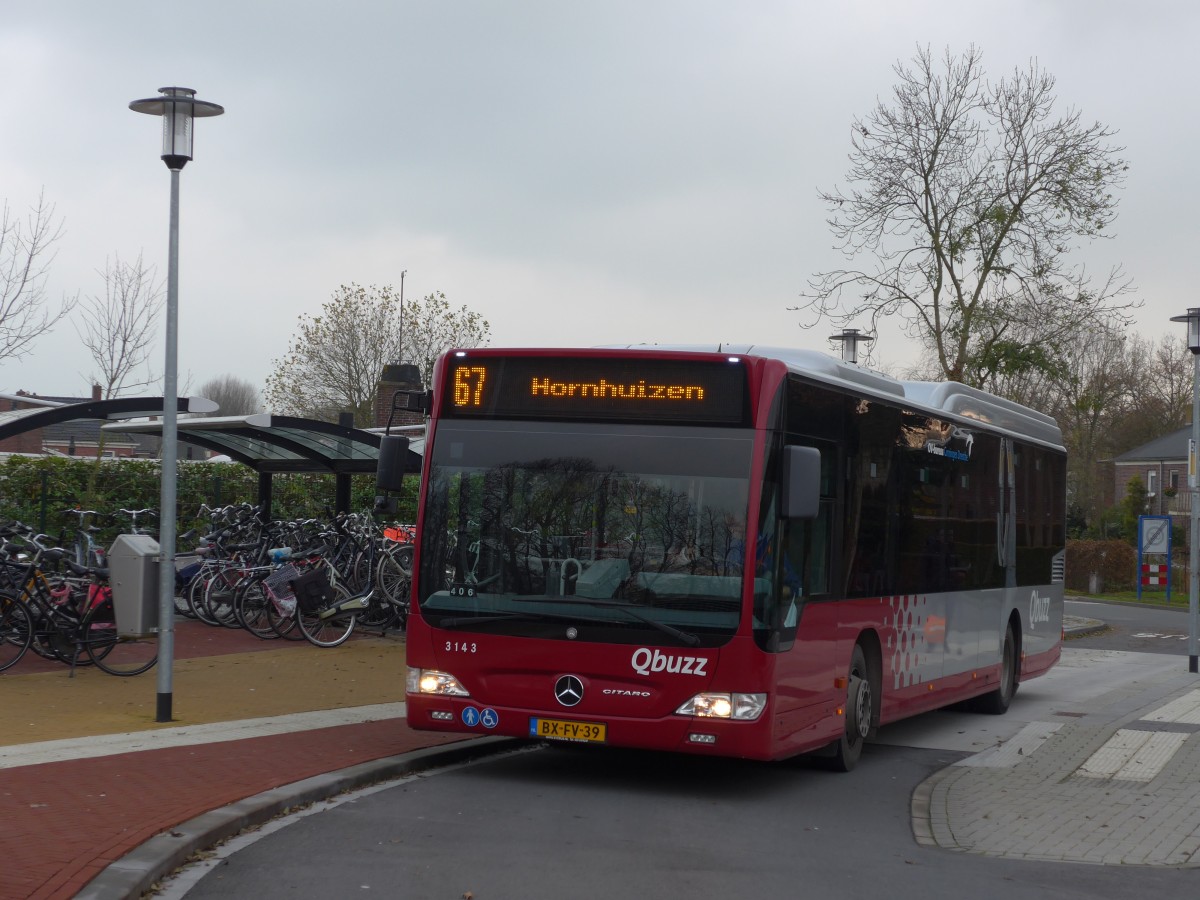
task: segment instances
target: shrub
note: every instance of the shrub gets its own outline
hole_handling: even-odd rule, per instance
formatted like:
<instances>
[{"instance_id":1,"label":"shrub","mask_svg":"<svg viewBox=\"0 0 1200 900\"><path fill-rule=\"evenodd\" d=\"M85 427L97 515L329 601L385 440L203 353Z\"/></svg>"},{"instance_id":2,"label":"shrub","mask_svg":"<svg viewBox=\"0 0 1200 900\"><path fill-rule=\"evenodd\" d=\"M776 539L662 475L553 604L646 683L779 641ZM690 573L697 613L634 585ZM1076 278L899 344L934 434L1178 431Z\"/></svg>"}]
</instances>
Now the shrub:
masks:
<instances>
[{"instance_id":1,"label":"shrub","mask_svg":"<svg viewBox=\"0 0 1200 900\"><path fill-rule=\"evenodd\" d=\"M1137 551L1127 543L1119 540L1080 540L1068 541L1066 549L1066 587L1071 590L1088 591L1090 574L1096 573L1100 575L1105 590L1130 590L1136 588L1137 568Z\"/></svg>"}]
</instances>

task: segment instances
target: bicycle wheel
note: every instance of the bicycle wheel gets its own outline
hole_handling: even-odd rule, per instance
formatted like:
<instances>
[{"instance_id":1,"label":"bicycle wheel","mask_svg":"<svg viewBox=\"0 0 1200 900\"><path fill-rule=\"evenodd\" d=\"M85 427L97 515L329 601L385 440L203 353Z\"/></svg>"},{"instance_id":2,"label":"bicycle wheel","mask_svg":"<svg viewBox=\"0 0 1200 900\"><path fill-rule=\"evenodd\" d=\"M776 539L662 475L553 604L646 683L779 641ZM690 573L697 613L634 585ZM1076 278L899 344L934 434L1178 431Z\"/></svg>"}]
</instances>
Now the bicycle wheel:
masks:
<instances>
[{"instance_id":1,"label":"bicycle wheel","mask_svg":"<svg viewBox=\"0 0 1200 900\"><path fill-rule=\"evenodd\" d=\"M118 634L112 601L109 597L86 614L82 625L83 643L89 658L96 666L106 673L119 676L131 676L143 673L157 664L158 636L136 637L126 637Z\"/></svg>"},{"instance_id":2,"label":"bicycle wheel","mask_svg":"<svg viewBox=\"0 0 1200 900\"><path fill-rule=\"evenodd\" d=\"M174 594L173 601L174 609L176 614L189 618L195 619L196 615L192 606L189 596L192 584L195 579L191 579L181 584L177 584Z\"/></svg>"},{"instance_id":3,"label":"bicycle wheel","mask_svg":"<svg viewBox=\"0 0 1200 900\"><path fill-rule=\"evenodd\" d=\"M279 637L289 640L299 641L304 639L304 634L300 631L294 610L289 612L280 608L276 602L272 601L268 605L266 611L266 617L271 627Z\"/></svg>"},{"instance_id":4,"label":"bicycle wheel","mask_svg":"<svg viewBox=\"0 0 1200 900\"><path fill-rule=\"evenodd\" d=\"M358 624L365 628L380 629L381 633L398 624L396 607L379 591L375 591L371 597L368 607L358 612Z\"/></svg>"},{"instance_id":5,"label":"bicycle wheel","mask_svg":"<svg viewBox=\"0 0 1200 900\"><path fill-rule=\"evenodd\" d=\"M79 640L81 618L72 608L44 608L26 606L30 616L32 635L31 648L43 658L60 662L67 665L90 665L89 660Z\"/></svg>"},{"instance_id":6,"label":"bicycle wheel","mask_svg":"<svg viewBox=\"0 0 1200 900\"><path fill-rule=\"evenodd\" d=\"M398 626L403 630L406 625L411 585L413 551L411 546L401 546L390 550L382 555L377 565L377 592L382 594L388 606L392 609Z\"/></svg>"},{"instance_id":7,"label":"bicycle wheel","mask_svg":"<svg viewBox=\"0 0 1200 900\"><path fill-rule=\"evenodd\" d=\"M369 555L364 551L358 551L352 558L349 563L340 574L340 578L352 592L361 591L365 586L369 575L370 562Z\"/></svg>"},{"instance_id":8,"label":"bicycle wheel","mask_svg":"<svg viewBox=\"0 0 1200 900\"><path fill-rule=\"evenodd\" d=\"M268 607L275 605L264 584L265 573L244 579L236 591L234 602L234 609L238 622L249 632L262 639L275 639L281 636L273 626L268 614Z\"/></svg>"},{"instance_id":9,"label":"bicycle wheel","mask_svg":"<svg viewBox=\"0 0 1200 900\"><path fill-rule=\"evenodd\" d=\"M322 617L319 610L312 612L305 612L298 607L296 618L300 631L309 642L320 647L335 647L345 642L352 635L357 623L356 612L344 612ZM349 592L339 585L333 585L335 606L350 598Z\"/></svg>"},{"instance_id":10,"label":"bicycle wheel","mask_svg":"<svg viewBox=\"0 0 1200 900\"><path fill-rule=\"evenodd\" d=\"M207 571L194 579L189 589L187 597L194 618L210 626L215 626L219 623L209 615L205 601L205 596L208 586L215 574L215 571Z\"/></svg>"},{"instance_id":11,"label":"bicycle wheel","mask_svg":"<svg viewBox=\"0 0 1200 900\"><path fill-rule=\"evenodd\" d=\"M215 623L225 627L238 627L234 609L234 601L236 585L241 576L239 570L227 569L216 573L207 586L204 601L207 613Z\"/></svg>"},{"instance_id":12,"label":"bicycle wheel","mask_svg":"<svg viewBox=\"0 0 1200 900\"><path fill-rule=\"evenodd\" d=\"M0 672L7 669L18 662L29 648L32 640L32 630L27 609L21 601L7 596L0 596Z\"/></svg>"}]
</instances>

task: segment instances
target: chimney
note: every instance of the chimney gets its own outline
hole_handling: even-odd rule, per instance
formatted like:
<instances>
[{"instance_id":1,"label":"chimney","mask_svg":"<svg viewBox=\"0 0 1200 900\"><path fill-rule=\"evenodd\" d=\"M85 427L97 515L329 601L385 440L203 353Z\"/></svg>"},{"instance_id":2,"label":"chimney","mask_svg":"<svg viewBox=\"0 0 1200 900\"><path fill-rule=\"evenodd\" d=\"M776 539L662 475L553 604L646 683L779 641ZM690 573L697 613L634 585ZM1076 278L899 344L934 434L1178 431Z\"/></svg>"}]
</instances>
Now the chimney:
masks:
<instances>
[{"instance_id":1,"label":"chimney","mask_svg":"<svg viewBox=\"0 0 1200 900\"><path fill-rule=\"evenodd\" d=\"M92 388L92 392L91 401L98 401L102 400L102 387L98 384L93 384Z\"/></svg>"},{"instance_id":2,"label":"chimney","mask_svg":"<svg viewBox=\"0 0 1200 900\"><path fill-rule=\"evenodd\" d=\"M384 366L380 381L377 387L375 402L375 426L380 427L386 425L391 414L393 394L398 390L419 391L423 390L420 368L413 364L389 364ZM425 418L419 413L405 412L393 420L393 424L422 424Z\"/></svg>"}]
</instances>

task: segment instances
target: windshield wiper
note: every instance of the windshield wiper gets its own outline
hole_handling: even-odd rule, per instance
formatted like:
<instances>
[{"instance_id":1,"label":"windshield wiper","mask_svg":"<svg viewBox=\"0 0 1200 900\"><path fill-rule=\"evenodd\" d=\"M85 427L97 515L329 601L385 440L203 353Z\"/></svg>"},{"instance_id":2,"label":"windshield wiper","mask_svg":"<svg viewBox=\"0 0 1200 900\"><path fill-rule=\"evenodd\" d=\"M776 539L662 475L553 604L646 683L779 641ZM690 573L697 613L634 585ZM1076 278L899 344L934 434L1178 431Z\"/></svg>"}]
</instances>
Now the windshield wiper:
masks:
<instances>
[{"instance_id":1,"label":"windshield wiper","mask_svg":"<svg viewBox=\"0 0 1200 900\"><path fill-rule=\"evenodd\" d=\"M692 647L697 646L702 642L698 636L657 620L645 614L636 605L621 601L572 597L555 598L521 598L522 602L535 603L569 603L586 604L598 608L612 608L622 610L630 616L663 632Z\"/></svg>"}]
</instances>

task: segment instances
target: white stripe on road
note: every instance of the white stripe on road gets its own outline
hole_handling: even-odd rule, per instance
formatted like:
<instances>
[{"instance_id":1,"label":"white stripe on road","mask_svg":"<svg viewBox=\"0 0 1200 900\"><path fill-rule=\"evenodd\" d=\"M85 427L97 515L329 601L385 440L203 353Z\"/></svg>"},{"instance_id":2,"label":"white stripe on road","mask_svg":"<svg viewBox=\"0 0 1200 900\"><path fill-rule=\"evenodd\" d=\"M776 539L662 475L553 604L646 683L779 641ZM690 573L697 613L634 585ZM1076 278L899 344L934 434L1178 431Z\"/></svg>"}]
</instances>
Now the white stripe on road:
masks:
<instances>
[{"instance_id":1,"label":"white stripe on road","mask_svg":"<svg viewBox=\"0 0 1200 900\"><path fill-rule=\"evenodd\" d=\"M1193 690L1162 707L1144 718L1145 721L1167 722L1200 725L1200 690Z\"/></svg>"},{"instance_id":2,"label":"white stripe on road","mask_svg":"<svg viewBox=\"0 0 1200 900\"><path fill-rule=\"evenodd\" d=\"M1154 732L1120 729L1076 771L1078 775L1091 778L1148 782L1157 776L1190 735L1185 733L1169 732Z\"/></svg>"},{"instance_id":3,"label":"white stripe on road","mask_svg":"<svg viewBox=\"0 0 1200 900\"><path fill-rule=\"evenodd\" d=\"M402 718L405 714L405 704L400 702L209 724L166 728L140 732L85 737L0 747L0 769L174 747L230 741L389 719Z\"/></svg>"},{"instance_id":4,"label":"white stripe on road","mask_svg":"<svg viewBox=\"0 0 1200 900\"><path fill-rule=\"evenodd\" d=\"M1012 738L995 748L981 752L958 762L957 766L1005 768L1012 767L1030 755L1063 726L1059 723L1031 722L1026 725Z\"/></svg>"}]
</instances>

